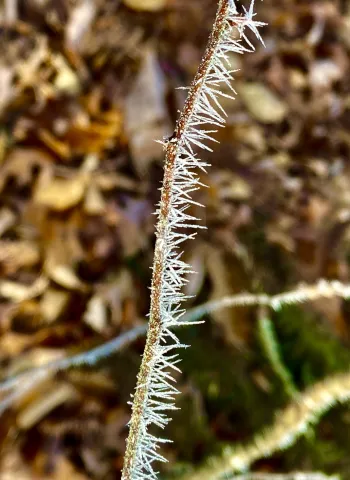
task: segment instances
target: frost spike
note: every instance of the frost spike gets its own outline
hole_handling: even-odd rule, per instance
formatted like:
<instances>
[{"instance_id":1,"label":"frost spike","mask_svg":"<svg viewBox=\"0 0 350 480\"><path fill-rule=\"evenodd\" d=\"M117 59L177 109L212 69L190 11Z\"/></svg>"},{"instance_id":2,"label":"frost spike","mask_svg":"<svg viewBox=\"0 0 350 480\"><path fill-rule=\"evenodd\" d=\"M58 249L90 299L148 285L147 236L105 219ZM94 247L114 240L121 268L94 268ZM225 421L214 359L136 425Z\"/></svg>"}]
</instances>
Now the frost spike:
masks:
<instances>
[{"instance_id":1,"label":"frost spike","mask_svg":"<svg viewBox=\"0 0 350 480\"><path fill-rule=\"evenodd\" d=\"M241 54L255 49L244 33L247 27L257 38L261 39L258 29L263 23L254 21L254 0L244 14L239 17L234 0L219 0L218 9L208 44L194 79L188 90L188 95L182 112L177 122L174 134L171 139L161 141L165 151L165 164L161 200L157 210L158 219L156 233L157 237L152 272L151 303L149 325L145 348L133 400L132 413L122 476L122 480L157 480L157 473L153 470L152 461L166 461L157 451L160 444L166 441L155 437L147 431L152 424L164 428L170 420L164 412L174 409L174 397L179 393L172 383L172 378L169 371L177 368L178 359L172 355L172 349L187 347L180 343L175 334L169 331L169 327L183 324L180 320L183 312L180 308L181 302L189 298L181 292L186 282L185 276L191 271L181 260L180 246L183 241L194 238L195 234L182 233L183 228L204 228L194 223L197 219L186 212L189 206L196 203L189 198L189 194L202 185L192 169L199 168L205 171L206 163L200 161L194 151L198 147L212 151L204 142L212 139L213 127L224 127L226 114L219 102L219 97L232 98L228 94L220 91L227 88L235 95L231 84L233 72L229 63L229 53ZM233 28L238 32L239 39L231 37ZM177 231L181 227L181 233Z\"/></svg>"}]
</instances>

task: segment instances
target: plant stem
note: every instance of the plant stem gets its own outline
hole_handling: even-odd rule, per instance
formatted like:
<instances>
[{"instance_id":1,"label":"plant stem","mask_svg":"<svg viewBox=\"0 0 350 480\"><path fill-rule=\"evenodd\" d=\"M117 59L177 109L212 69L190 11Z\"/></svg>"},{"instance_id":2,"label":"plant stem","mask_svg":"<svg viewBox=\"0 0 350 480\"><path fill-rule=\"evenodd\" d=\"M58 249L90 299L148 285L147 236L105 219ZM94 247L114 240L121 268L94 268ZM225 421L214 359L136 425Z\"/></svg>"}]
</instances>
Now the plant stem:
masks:
<instances>
[{"instance_id":1,"label":"plant stem","mask_svg":"<svg viewBox=\"0 0 350 480\"><path fill-rule=\"evenodd\" d=\"M185 136L189 120L193 113L207 74L210 70L213 57L226 26L225 24L229 8L229 0L220 0L218 9L207 47L191 87L182 112L176 126L174 135L165 145L165 163L164 174L157 228L157 239L155 247L151 293L151 302L149 326L143 357L137 380L137 385L133 401L132 413L122 476L122 480L135 480L132 472L143 422L143 416L145 404L149 389L149 382L153 364L155 352L159 343L162 329L162 289L165 254L172 196L172 189L176 162L181 160L180 150Z\"/></svg>"}]
</instances>

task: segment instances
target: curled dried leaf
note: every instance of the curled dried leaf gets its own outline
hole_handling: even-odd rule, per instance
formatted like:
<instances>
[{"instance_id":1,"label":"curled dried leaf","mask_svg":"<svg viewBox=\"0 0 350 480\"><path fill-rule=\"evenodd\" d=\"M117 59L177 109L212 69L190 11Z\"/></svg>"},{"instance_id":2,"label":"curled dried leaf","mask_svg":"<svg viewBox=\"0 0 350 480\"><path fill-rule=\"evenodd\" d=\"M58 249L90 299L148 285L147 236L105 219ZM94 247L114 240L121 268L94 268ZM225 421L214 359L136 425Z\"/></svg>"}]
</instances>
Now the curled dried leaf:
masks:
<instances>
[{"instance_id":1,"label":"curled dried leaf","mask_svg":"<svg viewBox=\"0 0 350 480\"><path fill-rule=\"evenodd\" d=\"M82 175L78 175L72 179L62 179L56 178L51 180L46 184L42 182L35 192L34 201L40 205L44 206L56 211L65 211L75 206L82 201L86 188L86 177Z\"/></svg>"},{"instance_id":2,"label":"curled dried leaf","mask_svg":"<svg viewBox=\"0 0 350 480\"><path fill-rule=\"evenodd\" d=\"M123 0L124 4L130 8L131 8L138 11L157 11L162 9L166 6L167 2L167 0Z\"/></svg>"},{"instance_id":3,"label":"curled dried leaf","mask_svg":"<svg viewBox=\"0 0 350 480\"><path fill-rule=\"evenodd\" d=\"M245 105L253 117L259 121L269 124L270 123L279 123L286 117L288 110L286 103L280 99L269 89L263 84L251 82L253 83L243 83L238 86L237 89Z\"/></svg>"}]
</instances>

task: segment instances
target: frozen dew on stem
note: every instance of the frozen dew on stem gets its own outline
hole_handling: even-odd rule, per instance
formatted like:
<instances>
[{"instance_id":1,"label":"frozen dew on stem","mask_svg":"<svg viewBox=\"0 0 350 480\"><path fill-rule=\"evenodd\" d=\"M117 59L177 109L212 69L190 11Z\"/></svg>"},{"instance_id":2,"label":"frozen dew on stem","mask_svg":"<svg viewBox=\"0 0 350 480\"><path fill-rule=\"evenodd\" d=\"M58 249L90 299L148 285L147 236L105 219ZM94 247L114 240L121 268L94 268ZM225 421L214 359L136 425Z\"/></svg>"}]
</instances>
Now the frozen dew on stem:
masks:
<instances>
[{"instance_id":1,"label":"frozen dew on stem","mask_svg":"<svg viewBox=\"0 0 350 480\"><path fill-rule=\"evenodd\" d=\"M184 233L184 228L199 228L198 219L189 213L190 206L197 203L192 200L191 194L202 186L196 173L199 169L204 170L209 165L198 158L196 150L200 148L213 152L207 142L216 140L212 137L218 127L224 127L226 114L220 103L220 97L234 98L235 92L231 84L233 76L228 56L233 53L241 54L253 51L254 47L246 34L247 28L262 42L259 29L264 23L255 21L254 2L240 15L233 0L220 0L212 31L206 49L188 93L187 99L176 125L174 135L163 143L165 154L165 164L161 198L158 208L157 239L155 247L152 280L150 317L147 338L132 405L132 414L122 476L123 480L136 480L157 479L157 473L153 468L153 461L166 461L159 451L160 445L168 441L149 433L152 425L164 429L170 420L168 411L175 409L174 400L178 393L170 370L178 370L178 355L173 353L173 349L185 347L170 329L182 323L181 319L185 312L181 306L186 297L182 291L191 268L182 259L181 244L195 235ZM228 88L233 95L224 92Z\"/></svg>"}]
</instances>

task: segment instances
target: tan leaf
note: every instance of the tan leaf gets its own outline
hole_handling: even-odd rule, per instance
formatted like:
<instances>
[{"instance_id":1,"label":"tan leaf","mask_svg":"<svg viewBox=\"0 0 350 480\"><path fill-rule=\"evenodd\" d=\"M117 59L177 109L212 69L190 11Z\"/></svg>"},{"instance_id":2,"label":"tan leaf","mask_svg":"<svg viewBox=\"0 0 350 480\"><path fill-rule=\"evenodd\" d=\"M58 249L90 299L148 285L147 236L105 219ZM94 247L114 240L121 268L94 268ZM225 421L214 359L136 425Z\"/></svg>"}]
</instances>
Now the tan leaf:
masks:
<instances>
[{"instance_id":1,"label":"tan leaf","mask_svg":"<svg viewBox=\"0 0 350 480\"><path fill-rule=\"evenodd\" d=\"M35 192L34 201L39 204L57 211L65 211L77 205L83 198L86 187L86 180L84 175L78 175L72 179L53 179L47 184L41 184Z\"/></svg>"},{"instance_id":2,"label":"tan leaf","mask_svg":"<svg viewBox=\"0 0 350 480\"><path fill-rule=\"evenodd\" d=\"M0 211L0 237L9 229L15 224L16 218L15 214L10 210L7 208L2 208Z\"/></svg>"},{"instance_id":3,"label":"tan leaf","mask_svg":"<svg viewBox=\"0 0 350 480\"><path fill-rule=\"evenodd\" d=\"M32 180L34 170L40 167L42 169L51 168L53 159L52 157L42 150L26 148L15 148L8 154L0 176L0 190L2 189L4 184L8 178L14 177L17 184L21 186L30 184Z\"/></svg>"},{"instance_id":4,"label":"tan leaf","mask_svg":"<svg viewBox=\"0 0 350 480\"><path fill-rule=\"evenodd\" d=\"M66 292L58 290L51 288L49 288L44 294L40 302L40 307L42 315L46 322L49 323L56 321L58 317L62 314L66 307L69 300L69 294Z\"/></svg>"},{"instance_id":5,"label":"tan leaf","mask_svg":"<svg viewBox=\"0 0 350 480\"><path fill-rule=\"evenodd\" d=\"M37 132L40 139L46 146L56 154L65 159L67 159L70 157L71 153L69 146L64 142L60 140L50 132L43 128L39 128Z\"/></svg>"},{"instance_id":6,"label":"tan leaf","mask_svg":"<svg viewBox=\"0 0 350 480\"><path fill-rule=\"evenodd\" d=\"M6 266L7 271L11 272L15 272L18 268L27 267L31 267L35 265L39 262L40 258L40 254L39 249L36 243L28 241L16 241L12 242L8 241L0 241L0 262Z\"/></svg>"},{"instance_id":7,"label":"tan leaf","mask_svg":"<svg viewBox=\"0 0 350 480\"><path fill-rule=\"evenodd\" d=\"M33 480L33 473L30 468L26 465L22 455L18 449L14 446L10 449L5 449L2 455L1 468L1 480L13 480L14 477L21 480Z\"/></svg>"},{"instance_id":8,"label":"tan leaf","mask_svg":"<svg viewBox=\"0 0 350 480\"><path fill-rule=\"evenodd\" d=\"M121 113L117 110L113 110L100 115L99 121L90 122L85 118L77 119L62 138L65 145L69 145L72 154L81 155L85 155L93 153L99 153L105 149L115 145L116 141L121 134L122 130L122 118Z\"/></svg>"},{"instance_id":9,"label":"tan leaf","mask_svg":"<svg viewBox=\"0 0 350 480\"><path fill-rule=\"evenodd\" d=\"M76 390L71 385L65 384L59 385L50 385L50 388L43 392L44 394L40 396L32 402L24 409L20 413L17 418L17 425L22 429L27 430L37 423L54 409L66 402L76 398Z\"/></svg>"},{"instance_id":10,"label":"tan leaf","mask_svg":"<svg viewBox=\"0 0 350 480\"><path fill-rule=\"evenodd\" d=\"M14 89L13 82L14 73L13 69L7 66L1 65L0 68L0 113L2 114L5 109L11 101L14 95Z\"/></svg>"},{"instance_id":11,"label":"tan leaf","mask_svg":"<svg viewBox=\"0 0 350 480\"><path fill-rule=\"evenodd\" d=\"M70 49L79 51L82 43L82 40L85 34L90 28L96 14L97 8L93 0L84 0L78 3L71 11L69 18L68 23L65 30L65 43Z\"/></svg>"},{"instance_id":12,"label":"tan leaf","mask_svg":"<svg viewBox=\"0 0 350 480\"><path fill-rule=\"evenodd\" d=\"M253 117L264 123L279 123L286 117L288 110L287 105L281 100L270 90L263 84L257 83L242 83L236 87L245 105Z\"/></svg>"},{"instance_id":13,"label":"tan leaf","mask_svg":"<svg viewBox=\"0 0 350 480\"><path fill-rule=\"evenodd\" d=\"M84 284L77 276L70 266L60 264L56 265L51 263L51 262L45 266L45 269L50 278L59 285L68 289L79 290L83 290L86 288Z\"/></svg>"},{"instance_id":14,"label":"tan leaf","mask_svg":"<svg viewBox=\"0 0 350 480\"><path fill-rule=\"evenodd\" d=\"M62 55L58 55L52 59L52 64L56 67L57 71L57 75L55 79L54 84L55 88L60 92L71 95L77 94L80 88L80 84L79 79L77 75L68 64L65 59Z\"/></svg>"},{"instance_id":15,"label":"tan leaf","mask_svg":"<svg viewBox=\"0 0 350 480\"><path fill-rule=\"evenodd\" d=\"M103 213L106 209L106 205L104 199L100 190L95 182L91 182L87 189L84 204L84 210L87 214L92 215L98 215Z\"/></svg>"},{"instance_id":16,"label":"tan leaf","mask_svg":"<svg viewBox=\"0 0 350 480\"><path fill-rule=\"evenodd\" d=\"M157 11L162 9L166 6L167 2L167 0L123 0L125 5L135 10L142 11Z\"/></svg>"},{"instance_id":17,"label":"tan leaf","mask_svg":"<svg viewBox=\"0 0 350 480\"><path fill-rule=\"evenodd\" d=\"M159 66L156 53L153 48L149 48L144 51L142 66L126 100L125 107L125 128L129 139L131 151L134 163L140 175L145 174L151 161L162 156L162 146L154 141L156 139L161 139L169 133L170 129L168 123L167 108L165 102L165 84L164 75ZM139 5L147 3L142 0Z\"/></svg>"},{"instance_id":18,"label":"tan leaf","mask_svg":"<svg viewBox=\"0 0 350 480\"><path fill-rule=\"evenodd\" d=\"M48 285L48 279L41 275L31 286L23 284L17 282L9 281L3 280L5 281L0 282L0 295L6 298L16 302L20 302L34 298L42 294Z\"/></svg>"},{"instance_id":19,"label":"tan leaf","mask_svg":"<svg viewBox=\"0 0 350 480\"><path fill-rule=\"evenodd\" d=\"M98 295L94 295L88 302L87 309L84 315L84 321L92 328L97 332L102 333L106 330L107 324L107 317L106 304L102 297Z\"/></svg>"},{"instance_id":20,"label":"tan leaf","mask_svg":"<svg viewBox=\"0 0 350 480\"><path fill-rule=\"evenodd\" d=\"M9 331L4 333L0 339L0 346L1 356L9 356L14 357L19 355L25 349L32 344L33 340L31 335L26 335L13 332Z\"/></svg>"}]
</instances>

